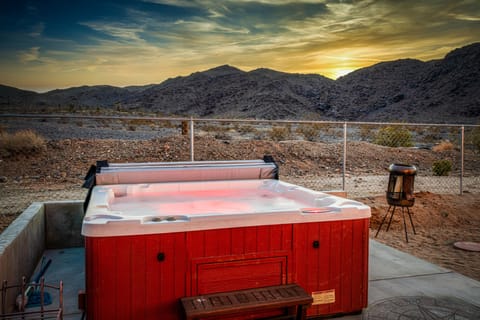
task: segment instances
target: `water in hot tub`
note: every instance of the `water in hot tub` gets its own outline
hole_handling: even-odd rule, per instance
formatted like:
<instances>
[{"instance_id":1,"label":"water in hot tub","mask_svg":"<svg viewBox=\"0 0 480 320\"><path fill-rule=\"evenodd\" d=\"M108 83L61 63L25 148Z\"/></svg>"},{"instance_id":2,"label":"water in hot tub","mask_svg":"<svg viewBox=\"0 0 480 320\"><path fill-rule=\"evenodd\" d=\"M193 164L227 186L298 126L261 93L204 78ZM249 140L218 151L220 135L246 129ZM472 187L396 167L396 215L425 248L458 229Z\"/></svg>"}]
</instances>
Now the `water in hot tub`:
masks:
<instances>
[{"instance_id":1,"label":"water in hot tub","mask_svg":"<svg viewBox=\"0 0 480 320\"><path fill-rule=\"evenodd\" d=\"M233 214L290 211L313 205L308 200L291 197L288 193L288 189L283 189L279 191L275 184L260 184L256 181L252 183L241 183L224 185L224 183L182 184L167 184L162 186L146 185L142 188L137 186L131 188L124 193L116 193L115 197L109 201L109 209L118 212L123 212L129 215L208 215Z\"/></svg>"}]
</instances>

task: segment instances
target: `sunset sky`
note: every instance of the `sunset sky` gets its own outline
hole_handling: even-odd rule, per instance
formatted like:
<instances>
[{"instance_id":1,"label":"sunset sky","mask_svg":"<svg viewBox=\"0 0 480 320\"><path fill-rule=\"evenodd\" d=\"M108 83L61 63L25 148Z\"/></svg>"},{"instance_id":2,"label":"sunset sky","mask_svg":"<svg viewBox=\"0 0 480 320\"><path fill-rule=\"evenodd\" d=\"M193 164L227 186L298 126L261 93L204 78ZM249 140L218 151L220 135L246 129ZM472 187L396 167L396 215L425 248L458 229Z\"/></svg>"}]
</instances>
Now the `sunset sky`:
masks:
<instances>
[{"instance_id":1,"label":"sunset sky","mask_svg":"<svg viewBox=\"0 0 480 320\"><path fill-rule=\"evenodd\" d=\"M105 0L60 1L40 0L0 0L0 84L38 91L76 86L105 84L119 86L159 83L171 77L184 76L225 64L247 71L259 68L265 68L294 73L316 73L334 79L353 70L380 62L412 57L425 61L444 57L449 51L480 40L480 0L384 0L344 0L301 1L279 0Z\"/></svg>"}]
</instances>

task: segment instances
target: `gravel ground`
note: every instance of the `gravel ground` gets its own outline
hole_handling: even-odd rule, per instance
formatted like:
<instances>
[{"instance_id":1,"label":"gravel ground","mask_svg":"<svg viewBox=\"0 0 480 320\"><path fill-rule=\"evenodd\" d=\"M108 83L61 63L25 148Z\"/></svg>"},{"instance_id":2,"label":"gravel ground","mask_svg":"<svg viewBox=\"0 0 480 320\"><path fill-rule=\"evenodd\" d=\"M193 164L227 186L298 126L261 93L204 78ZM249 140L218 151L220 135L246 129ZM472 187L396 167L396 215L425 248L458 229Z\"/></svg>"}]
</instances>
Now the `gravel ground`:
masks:
<instances>
[{"instance_id":1,"label":"gravel ground","mask_svg":"<svg viewBox=\"0 0 480 320\"><path fill-rule=\"evenodd\" d=\"M381 233L377 240L412 254L474 278L480 280L480 254L453 249L452 243L459 240L480 242L479 188L480 182L478 175L480 163L478 154L466 155L465 160L466 176L462 182L467 192L458 196L459 182L455 169L451 177L433 177L427 170L437 158L449 158L458 159L458 151L450 150L438 153L430 150L407 148L390 148L362 142L349 142L347 146L348 154L345 183L349 197L359 199L372 207L372 232L387 209L384 192L387 185L387 166L392 163L412 163L420 169L415 182L415 189L418 200L413 208L418 231L408 244L404 240L402 224L395 220L390 231ZM132 131L113 130L113 123L104 128L87 122L75 125L50 121L29 123L28 119L17 128L35 128L47 137L45 149L37 154L5 154L0 161L0 232L27 207L34 201L85 200L86 189L81 188L84 176L92 164L99 160L107 160L113 163L125 162L190 161L190 142L187 135L165 135L150 129L140 130L138 125ZM318 190L338 190L342 188L342 156L343 144L302 141L231 140L199 135L195 137L195 160L259 159L268 154L272 155L279 165L281 179ZM172 127L173 132L179 130Z\"/></svg>"}]
</instances>

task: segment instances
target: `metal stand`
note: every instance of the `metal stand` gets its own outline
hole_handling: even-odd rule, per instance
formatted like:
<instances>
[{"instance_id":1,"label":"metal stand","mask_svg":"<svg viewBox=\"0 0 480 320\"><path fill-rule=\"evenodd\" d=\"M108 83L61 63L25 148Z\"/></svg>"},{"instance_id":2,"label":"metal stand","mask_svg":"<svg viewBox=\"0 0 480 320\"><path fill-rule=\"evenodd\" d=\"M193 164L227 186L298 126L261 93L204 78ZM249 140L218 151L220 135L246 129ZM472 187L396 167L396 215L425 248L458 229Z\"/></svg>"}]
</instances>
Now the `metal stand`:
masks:
<instances>
[{"instance_id":1,"label":"metal stand","mask_svg":"<svg viewBox=\"0 0 480 320\"><path fill-rule=\"evenodd\" d=\"M406 241L408 244L408 237L407 228L404 210L406 207L413 231L414 235L416 233L412 217L408 205L407 207L403 206L400 206L402 210L402 215L403 219ZM378 237L377 236L381 229L387 217L390 210L392 208L391 213L386 232L389 230L395 210L397 206L395 205L390 205L384 217L383 218L381 223L376 233L375 237Z\"/></svg>"}]
</instances>

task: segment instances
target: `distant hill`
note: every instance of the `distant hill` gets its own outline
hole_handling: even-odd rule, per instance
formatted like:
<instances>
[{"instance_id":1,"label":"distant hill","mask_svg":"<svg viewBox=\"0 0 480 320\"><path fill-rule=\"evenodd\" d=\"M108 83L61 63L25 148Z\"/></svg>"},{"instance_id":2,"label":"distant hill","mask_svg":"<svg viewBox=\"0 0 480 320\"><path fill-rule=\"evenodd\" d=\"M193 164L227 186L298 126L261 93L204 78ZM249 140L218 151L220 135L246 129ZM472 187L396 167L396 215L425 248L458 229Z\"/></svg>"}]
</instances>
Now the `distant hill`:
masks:
<instances>
[{"instance_id":1,"label":"distant hill","mask_svg":"<svg viewBox=\"0 0 480 320\"><path fill-rule=\"evenodd\" d=\"M335 81L316 74L294 74L265 69L258 69L248 72L226 65L182 77L171 78L159 84L121 88L109 86L87 86L37 93L0 85L0 112L29 112L46 111L58 108L73 110L77 108L139 110L167 115L228 118L340 120L357 121L401 121L435 123L480 123L480 43L475 43L450 52L442 59L423 62L418 60L406 59L380 63L351 73Z\"/></svg>"},{"instance_id":2,"label":"distant hill","mask_svg":"<svg viewBox=\"0 0 480 320\"><path fill-rule=\"evenodd\" d=\"M349 119L357 116L362 120L376 121L383 120L402 120L418 122L436 122L440 123L449 122L478 123L480 119L480 42L450 52L444 59L425 62L409 59L380 63L370 67L358 70L336 81L346 91L344 104L338 103L339 109L344 111L344 116ZM348 107L356 104L357 108Z\"/></svg>"},{"instance_id":3,"label":"distant hill","mask_svg":"<svg viewBox=\"0 0 480 320\"><path fill-rule=\"evenodd\" d=\"M39 94L35 92L23 90L8 86L2 85L0 83L0 110L4 110L23 111L25 105L30 105L35 103L35 99Z\"/></svg>"}]
</instances>

